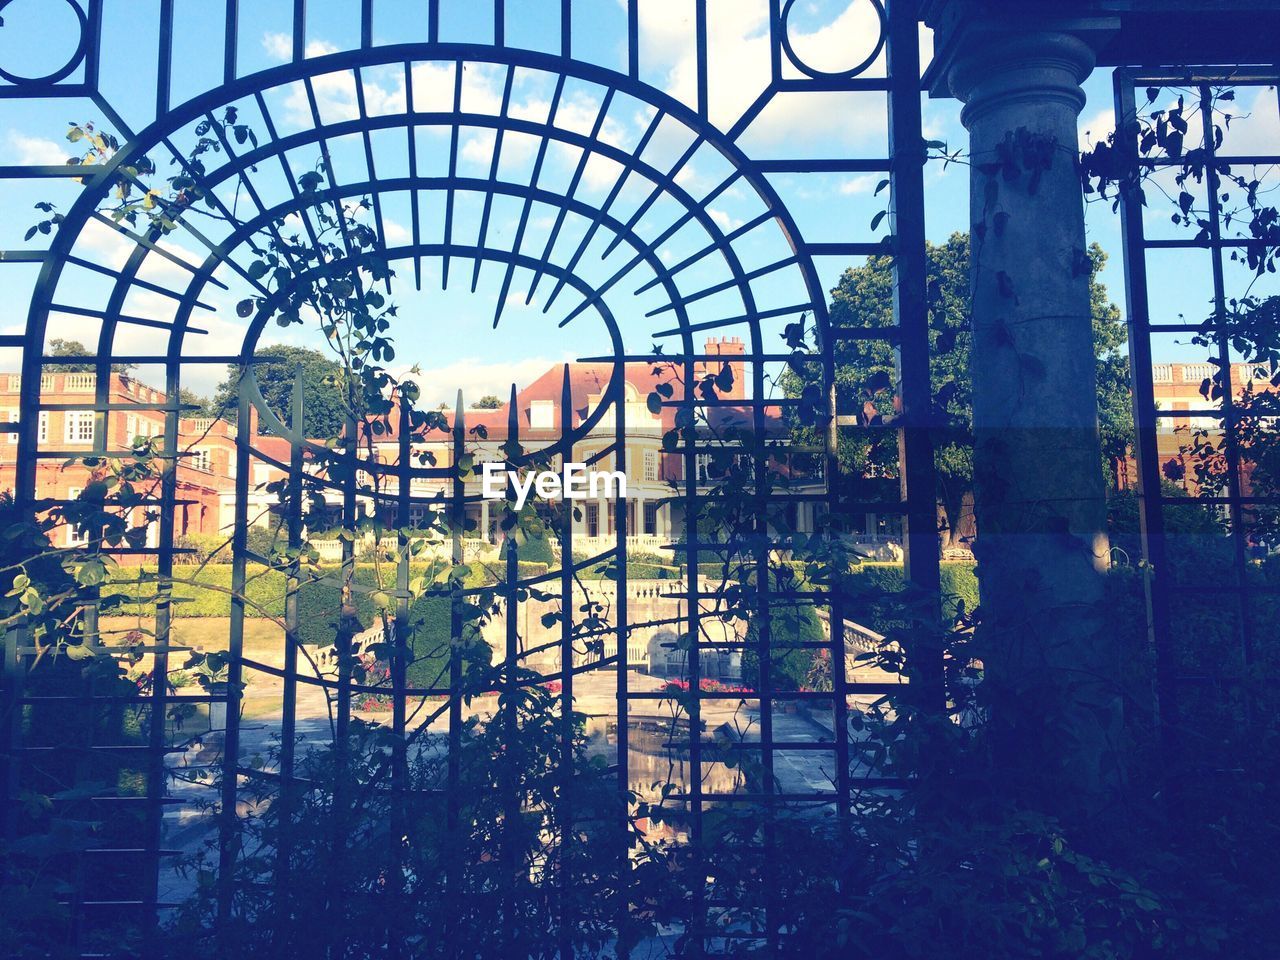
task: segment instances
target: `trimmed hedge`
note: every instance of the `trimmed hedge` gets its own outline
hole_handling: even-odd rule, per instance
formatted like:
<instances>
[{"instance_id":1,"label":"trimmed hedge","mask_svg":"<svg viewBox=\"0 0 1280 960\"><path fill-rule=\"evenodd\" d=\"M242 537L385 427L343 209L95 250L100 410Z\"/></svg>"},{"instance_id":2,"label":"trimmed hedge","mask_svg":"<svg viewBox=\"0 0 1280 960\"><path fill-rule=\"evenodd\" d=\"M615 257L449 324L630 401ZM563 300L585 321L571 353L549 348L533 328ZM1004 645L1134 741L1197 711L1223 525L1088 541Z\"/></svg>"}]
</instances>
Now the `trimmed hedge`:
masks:
<instances>
[{"instance_id":1,"label":"trimmed hedge","mask_svg":"<svg viewBox=\"0 0 1280 960\"><path fill-rule=\"evenodd\" d=\"M194 577L197 583L174 583L173 589L175 617L228 617L231 612L231 566L211 565L202 570L176 571L177 578ZM300 636L306 644L326 644L332 641L340 604L340 587L331 583L305 583L298 594ZM284 572L250 564L245 583L246 615L252 617L283 617L286 579ZM425 597L412 604L409 617L415 624L415 635L428 623L440 636L432 636L432 644L448 637L448 599L444 597ZM111 584L104 587L104 595L128 597L128 601L118 612L125 614L148 614L155 597L155 585L149 584ZM373 565L357 565L355 578L358 584L368 587L379 586L386 590L394 586L396 572L392 566L384 567L382 584L377 583ZM363 626L372 626L378 607L367 592L356 592L357 614ZM520 577L536 576L548 572L545 564L520 562ZM432 571L430 564L413 564L410 576L419 576ZM474 569L467 586L478 586L484 572ZM138 572L135 567L120 570L122 576L133 580Z\"/></svg>"}]
</instances>

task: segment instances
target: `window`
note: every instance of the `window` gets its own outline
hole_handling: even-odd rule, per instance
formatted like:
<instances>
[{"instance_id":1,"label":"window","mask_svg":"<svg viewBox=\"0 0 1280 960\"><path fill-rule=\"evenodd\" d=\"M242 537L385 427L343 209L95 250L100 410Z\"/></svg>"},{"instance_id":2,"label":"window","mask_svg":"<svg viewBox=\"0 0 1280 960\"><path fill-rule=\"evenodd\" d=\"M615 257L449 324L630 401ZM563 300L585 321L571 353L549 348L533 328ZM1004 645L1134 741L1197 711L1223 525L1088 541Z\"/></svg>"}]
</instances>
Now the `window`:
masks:
<instances>
[{"instance_id":1,"label":"window","mask_svg":"<svg viewBox=\"0 0 1280 960\"><path fill-rule=\"evenodd\" d=\"M131 446L137 438L141 437L149 439L159 435L160 428L152 419L136 414L128 414L126 418L126 433L125 442Z\"/></svg>"},{"instance_id":2,"label":"window","mask_svg":"<svg viewBox=\"0 0 1280 960\"><path fill-rule=\"evenodd\" d=\"M211 450L208 448L197 448L191 452L189 460L190 465L196 469L205 472L212 472L212 465Z\"/></svg>"},{"instance_id":3,"label":"window","mask_svg":"<svg viewBox=\"0 0 1280 960\"><path fill-rule=\"evenodd\" d=\"M696 478L699 483L704 483L708 482L712 458L710 454L696 454Z\"/></svg>"},{"instance_id":4,"label":"window","mask_svg":"<svg viewBox=\"0 0 1280 960\"><path fill-rule=\"evenodd\" d=\"M20 410L16 408L9 408L4 411L6 422L17 424L19 422L20 416ZM10 432L7 435L7 443L17 443L20 435L16 432Z\"/></svg>"},{"instance_id":5,"label":"window","mask_svg":"<svg viewBox=\"0 0 1280 960\"><path fill-rule=\"evenodd\" d=\"M644 450L643 477L644 481L656 482L659 478L659 452L654 450Z\"/></svg>"},{"instance_id":6,"label":"window","mask_svg":"<svg viewBox=\"0 0 1280 960\"><path fill-rule=\"evenodd\" d=\"M534 429L550 429L554 427L555 413L555 403L551 400L532 400L530 407L530 426Z\"/></svg>"},{"instance_id":7,"label":"window","mask_svg":"<svg viewBox=\"0 0 1280 960\"><path fill-rule=\"evenodd\" d=\"M78 527L68 523L66 527L66 540L67 546L80 546L87 545L88 541L88 537L86 533ZM82 488L77 487L73 487L68 489L66 500L69 502L74 501L82 494Z\"/></svg>"},{"instance_id":8,"label":"window","mask_svg":"<svg viewBox=\"0 0 1280 960\"><path fill-rule=\"evenodd\" d=\"M586 530L586 536L591 537L597 537L600 535L599 510L598 504L594 503L587 503L584 508L584 522Z\"/></svg>"},{"instance_id":9,"label":"window","mask_svg":"<svg viewBox=\"0 0 1280 960\"><path fill-rule=\"evenodd\" d=\"M646 535L656 535L658 530L657 521L659 505L657 502L644 502L643 513L643 528L641 532Z\"/></svg>"},{"instance_id":10,"label":"window","mask_svg":"<svg viewBox=\"0 0 1280 960\"><path fill-rule=\"evenodd\" d=\"M93 442L95 433L95 421L96 415L94 411L68 411L65 415L65 441L69 444L84 444Z\"/></svg>"}]
</instances>

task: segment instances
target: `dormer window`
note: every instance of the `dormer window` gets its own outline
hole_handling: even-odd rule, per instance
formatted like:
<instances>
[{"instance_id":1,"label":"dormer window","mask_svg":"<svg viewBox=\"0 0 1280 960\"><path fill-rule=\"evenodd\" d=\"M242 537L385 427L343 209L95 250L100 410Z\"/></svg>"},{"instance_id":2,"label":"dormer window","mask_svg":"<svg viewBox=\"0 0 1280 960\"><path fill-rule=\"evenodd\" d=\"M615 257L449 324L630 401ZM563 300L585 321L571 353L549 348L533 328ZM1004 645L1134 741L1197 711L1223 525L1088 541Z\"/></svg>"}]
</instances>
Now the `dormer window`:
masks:
<instances>
[{"instance_id":1,"label":"dormer window","mask_svg":"<svg viewBox=\"0 0 1280 960\"><path fill-rule=\"evenodd\" d=\"M532 400L530 407L530 426L534 429L552 429L555 424L555 403L551 400Z\"/></svg>"}]
</instances>

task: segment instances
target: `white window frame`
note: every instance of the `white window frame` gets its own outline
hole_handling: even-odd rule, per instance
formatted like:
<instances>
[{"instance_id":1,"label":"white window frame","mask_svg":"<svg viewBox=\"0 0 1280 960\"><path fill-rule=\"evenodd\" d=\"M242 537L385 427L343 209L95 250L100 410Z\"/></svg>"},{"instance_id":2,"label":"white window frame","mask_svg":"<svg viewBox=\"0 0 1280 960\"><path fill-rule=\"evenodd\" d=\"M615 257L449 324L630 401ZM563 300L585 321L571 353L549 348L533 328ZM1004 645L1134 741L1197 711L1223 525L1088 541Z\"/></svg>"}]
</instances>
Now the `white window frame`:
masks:
<instances>
[{"instance_id":1,"label":"white window frame","mask_svg":"<svg viewBox=\"0 0 1280 960\"><path fill-rule=\"evenodd\" d=\"M14 423L19 423L21 412L19 408L8 408L5 412L5 418L7 422ZM19 442L19 432L9 432L7 435L7 442L11 444L15 444Z\"/></svg>"},{"instance_id":2,"label":"white window frame","mask_svg":"<svg viewBox=\"0 0 1280 960\"><path fill-rule=\"evenodd\" d=\"M66 543L67 547L83 546L87 546L89 538L86 534L79 534L74 524L68 522L65 527ZM69 502L76 500L83 493L83 488L75 487L70 487L68 491L66 499Z\"/></svg>"},{"instance_id":3,"label":"white window frame","mask_svg":"<svg viewBox=\"0 0 1280 960\"><path fill-rule=\"evenodd\" d=\"M64 440L69 445L91 445L94 441L96 430L96 412L89 410L72 410L64 412ZM84 435L84 426L87 422L88 427L87 439Z\"/></svg>"},{"instance_id":4,"label":"white window frame","mask_svg":"<svg viewBox=\"0 0 1280 960\"><path fill-rule=\"evenodd\" d=\"M659 479L659 467L660 459L659 452L655 450L646 450L643 455L644 459L643 468L643 480L649 482L657 482Z\"/></svg>"},{"instance_id":5,"label":"white window frame","mask_svg":"<svg viewBox=\"0 0 1280 960\"><path fill-rule=\"evenodd\" d=\"M208 447L197 447L192 450L189 460L190 465L196 469L208 473L212 473L212 450Z\"/></svg>"}]
</instances>

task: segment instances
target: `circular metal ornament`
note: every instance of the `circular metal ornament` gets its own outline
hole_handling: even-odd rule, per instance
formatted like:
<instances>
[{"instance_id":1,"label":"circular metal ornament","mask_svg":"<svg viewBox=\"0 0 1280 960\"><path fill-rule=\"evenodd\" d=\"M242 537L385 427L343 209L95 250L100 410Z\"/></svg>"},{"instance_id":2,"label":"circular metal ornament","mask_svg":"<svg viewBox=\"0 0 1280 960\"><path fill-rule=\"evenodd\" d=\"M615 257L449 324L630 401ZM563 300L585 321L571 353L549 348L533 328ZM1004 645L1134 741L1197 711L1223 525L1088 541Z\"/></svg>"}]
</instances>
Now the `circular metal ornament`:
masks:
<instances>
[{"instance_id":1,"label":"circular metal ornament","mask_svg":"<svg viewBox=\"0 0 1280 960\"><path fill-rule=\"evenodd\" d=\"M859 75L873 63L884 49L887 38L887 16L882 0L867 0L872 6L876 14L879 28L876 44L869 55L863 60L851 68L844 70L831 71L818 69L807 63L796 51L789 35L789 18L797 0L786 0L781 13L779 29L781 45L793 65L811 79L848 79Z\"/></svg>"},{"instance_id":2,"label":"circular metal ornament","mask_svg":"<svg viewBox=\"0 0 1280 960\"><path fill-rule=\"evenodd\" d=\"M48 85L57 83L71 75L86 58L88 43L88 22L86 13L75 0L64 0L77 17L79 35L75 49L66 63L59 68L46 75L34 77L23 76L7 70L0 66L0 77L15 85ZM0 16L4 11L15 0L0 0Z\"/></svg>"}]
</instances>

